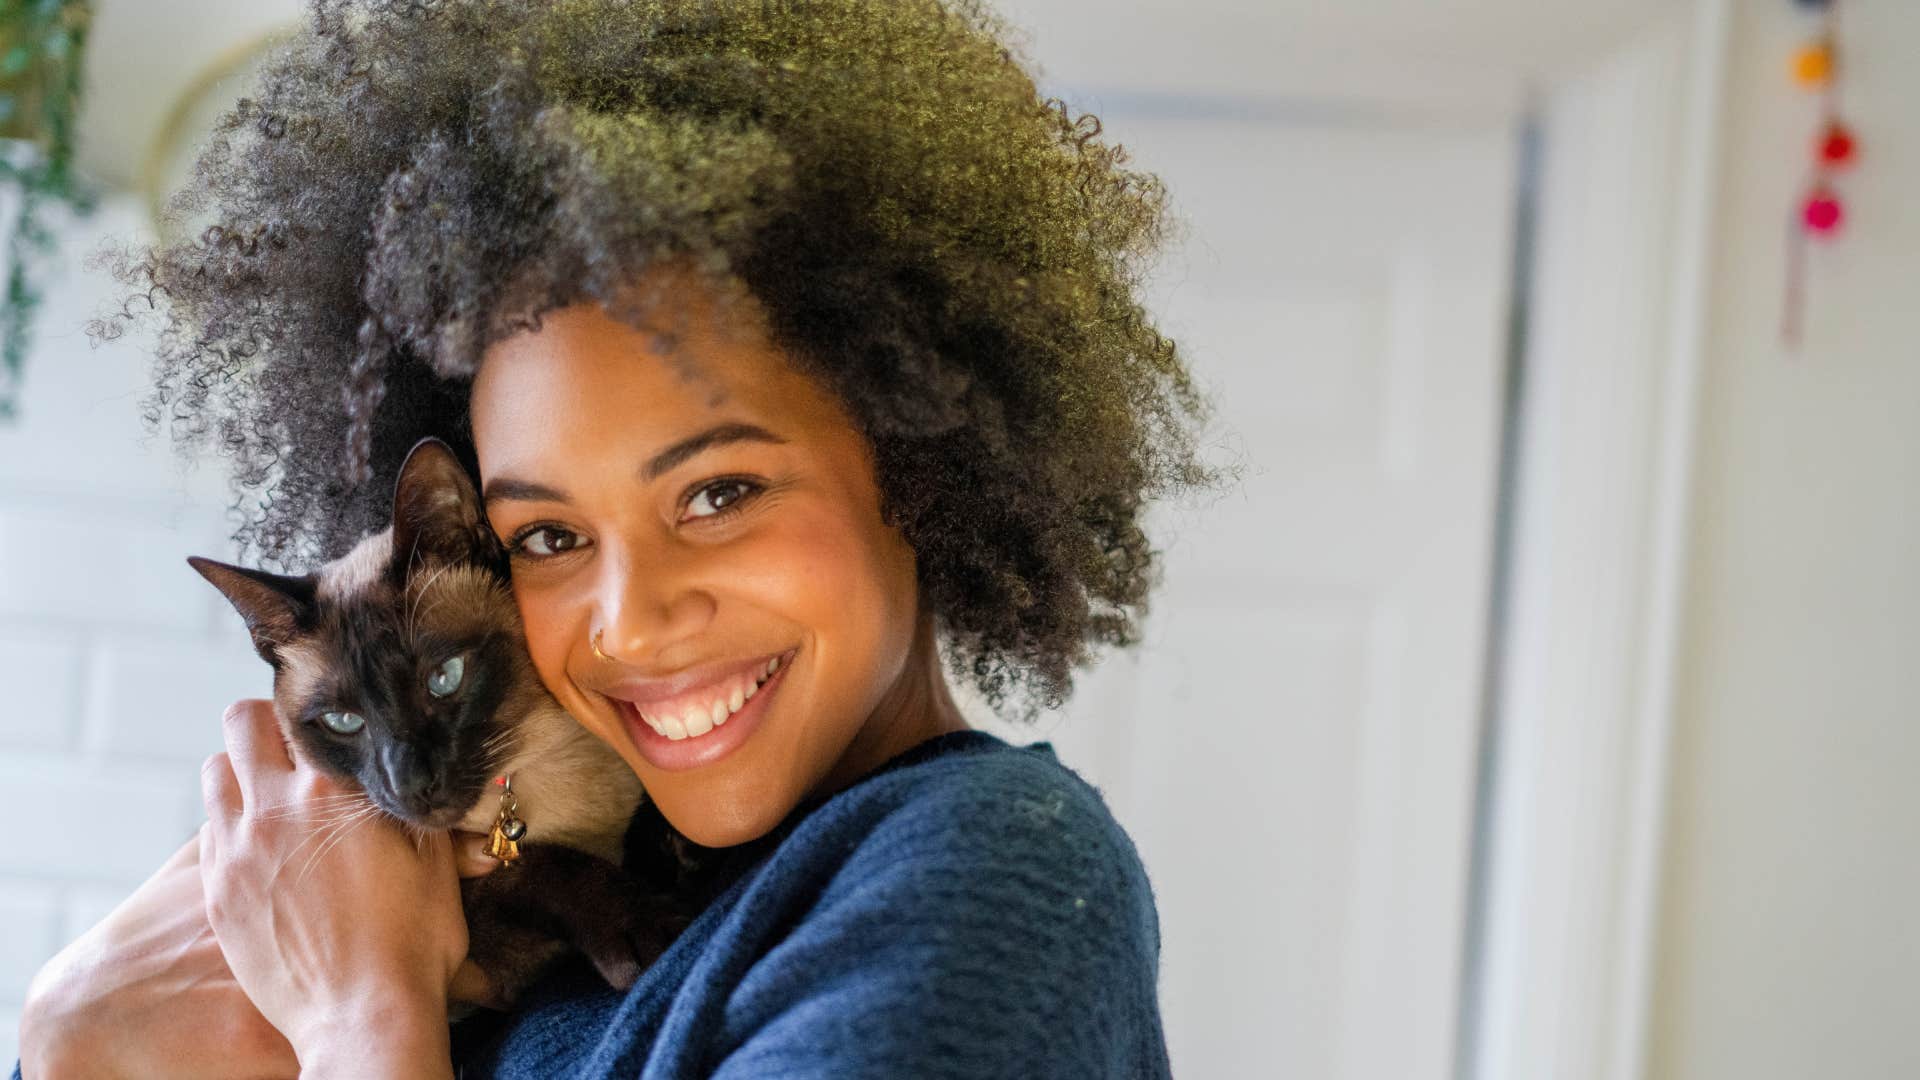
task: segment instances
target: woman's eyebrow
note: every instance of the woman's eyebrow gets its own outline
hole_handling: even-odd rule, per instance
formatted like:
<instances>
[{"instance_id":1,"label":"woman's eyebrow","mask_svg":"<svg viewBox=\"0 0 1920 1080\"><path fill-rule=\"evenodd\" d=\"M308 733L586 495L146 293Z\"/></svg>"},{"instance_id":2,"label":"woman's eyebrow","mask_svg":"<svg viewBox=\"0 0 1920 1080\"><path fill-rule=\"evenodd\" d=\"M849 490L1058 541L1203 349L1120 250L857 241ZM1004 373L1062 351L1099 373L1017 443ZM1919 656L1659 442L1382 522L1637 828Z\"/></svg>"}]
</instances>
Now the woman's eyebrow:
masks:
<instances>
[{"instance_id":1,"label":"woman's eyebrow","mask_svg":"<svg viewBox=\"0 0 1920 1080\"><path fill-rule=\"evenodd\" d=\"M482 504L489 504L498 500L519 501L549 501L565 503L570 501L566 493L543 484L504 476L496 476L485 483L482 496Z\"/></svg>"},{"instance_id":2,"label":"woman's eyebrow","mask_svg":"<svg viewBox=\"0 0 1920 1080\"><path fill-rule=\"evenodd\" d=\"M740 422L729 422L714 427L674 443L654 456L642 469L642 479L650 482L707 449L734 442L751 441L784 444L786 440L759 426Z\"/></svg>"},{"instance_id":3,"label":"woman's eyebrow","mask_svg":"<svg viewBox=\"0 0 1920 1080\"><path fill-rule=\"evenodd\" d=\"M759 426L740 422L731 422L719 425L681 440L662 450L647 462L641 471L642 479L650 482L700 453L718 446L736 442L753 441L784 445L786 440ZM548 485L507 476L496 476L485 484L482 498L483 504L497 501L547 501L565 503L571 501L566 493Z\"/></svg>"}]
</instances>

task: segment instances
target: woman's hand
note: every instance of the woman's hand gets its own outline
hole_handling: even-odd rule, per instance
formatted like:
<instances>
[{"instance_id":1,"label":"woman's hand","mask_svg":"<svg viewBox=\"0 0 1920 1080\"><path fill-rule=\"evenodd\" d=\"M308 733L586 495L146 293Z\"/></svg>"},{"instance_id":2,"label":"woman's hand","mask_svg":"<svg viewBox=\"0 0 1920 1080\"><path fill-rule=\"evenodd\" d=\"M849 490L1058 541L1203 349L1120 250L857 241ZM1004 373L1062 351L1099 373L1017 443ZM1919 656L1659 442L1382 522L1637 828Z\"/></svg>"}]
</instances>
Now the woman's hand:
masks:
<instances>
[{"instance_id":1,"label":"woman's hand","mask_svg":"<svg viewBox=\"0 0 1920 1080\"><path fill-rule=\"evenodd\" d=\"M449 1077L447 994L468 948L452 842L444 831L412 836L382 818L346 810L338 820L315 826L331 806L359 806L357 791L290 757L269 701L240 701L224 717L228 752L208 759L201 778L210 822L201 832L200 864L207 916L236 981L264 1017L289 1040L305 1075Z\"/></svg>"},{"instance_id":2,"label":"woman's hand","mask_svg":"<svg viewBox=\"0 0 1920 1080\"><path fill-rule=\"evenodd\" d=\"M206 918L199 865L200 841L197 835L177 851L155 874L101 922L63 949L33 979L20 1023L21 1074L34 1080L168 1078L216 1080L297 1076L299 1068L291 1045L256 1009L233 978Z\"/></svg>"}]
</instances>

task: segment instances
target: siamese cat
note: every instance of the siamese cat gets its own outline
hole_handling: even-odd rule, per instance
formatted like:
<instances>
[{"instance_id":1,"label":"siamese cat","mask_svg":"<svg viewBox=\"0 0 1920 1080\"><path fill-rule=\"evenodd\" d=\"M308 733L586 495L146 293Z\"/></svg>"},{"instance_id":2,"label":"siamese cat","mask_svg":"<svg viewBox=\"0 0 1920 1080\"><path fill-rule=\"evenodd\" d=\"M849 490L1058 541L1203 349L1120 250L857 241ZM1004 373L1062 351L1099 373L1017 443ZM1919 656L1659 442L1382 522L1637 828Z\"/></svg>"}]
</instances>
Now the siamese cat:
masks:
<instances>
[{"instance_id":1,"label":"siamese cat","mask_svg":"<svg viewBox=\"0 0 1920 1080\"><path fill-rule=\"evenodd\" d=\"M572 949L584 953L610 985L624 990L698 912L697 890L682 889L701 849L673 831L649 802L633 769L549 696L533 667L506 576L506 555L485 520L478 493L451 448L435 438L416 444L399 473L390 527L366 537L345 555L303 576L278 575L194 557L187 560L241 613L257 651L274 669L274 706L285 736L306 762L360 787L377 810L418 829L458 829L524 840L525 849L493 873L461 882L473 961L488 975L500 1009Z\"/></svg>"}]
</instances>

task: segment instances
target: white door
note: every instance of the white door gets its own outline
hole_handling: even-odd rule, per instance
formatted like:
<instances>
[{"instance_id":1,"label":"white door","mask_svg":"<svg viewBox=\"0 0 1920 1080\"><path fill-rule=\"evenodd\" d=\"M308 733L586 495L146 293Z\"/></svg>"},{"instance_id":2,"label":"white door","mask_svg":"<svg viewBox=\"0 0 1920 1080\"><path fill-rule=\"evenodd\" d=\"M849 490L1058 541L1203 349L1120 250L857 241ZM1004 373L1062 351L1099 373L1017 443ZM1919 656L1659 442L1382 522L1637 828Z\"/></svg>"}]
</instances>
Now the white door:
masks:
<instances>
[{"instance_id":1,"label":"white door","mask_svg":"<svg viewBox=\"0 0 1920 1080\"><path fill-rule=\"evenodd\" d=\"M1141 651L1088 675L1066 713L1029 732L988 725L1014 741L1052 740L1064 760L1100 787L1143 853L1162 919L1162 1008L1176 1076L1439 1080L1450 1075L1468 881L1472 800L1490 574L1515 165L1513 131L1497 122L1422 127L1199 115L1138 102L1099 109L1110 133L1167 182L1191 233L1156 275L1155 308L1219 403L1208 458L1245 463L1239 488L1211 505L1172 508L1158 517L1167 573Z\"/></svg>"}]
</instances>

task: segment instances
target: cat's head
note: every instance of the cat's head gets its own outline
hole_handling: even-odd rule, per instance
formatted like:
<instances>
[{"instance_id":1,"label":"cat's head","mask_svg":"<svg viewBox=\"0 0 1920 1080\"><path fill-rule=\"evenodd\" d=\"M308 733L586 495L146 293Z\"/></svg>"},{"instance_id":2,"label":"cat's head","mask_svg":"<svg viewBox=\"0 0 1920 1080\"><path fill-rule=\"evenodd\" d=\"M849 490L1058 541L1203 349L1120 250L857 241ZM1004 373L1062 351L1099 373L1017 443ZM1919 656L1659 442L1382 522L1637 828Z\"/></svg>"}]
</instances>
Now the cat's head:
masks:
<instances>
[{"instance_id":1,"label":"cat's head","mask_svg":"<svg viewBox=\"0 0 1920 1080\"><path fill-rule=\"evenodd\" d=\"M275 704L283 726L306 760L339 777L355 779L388 814L424 827L449 828L474 808L515 746L514 719L527 714L545 694L530 661L505 574L504 553L487 524L475 486L449 446L431 438L414 447L395 484L393 525L362 540L352 551L308 574L290 577L191 557L189 563L221 591L245 619L257 651L274 667Z\"/></svg>"}]
</instances>

